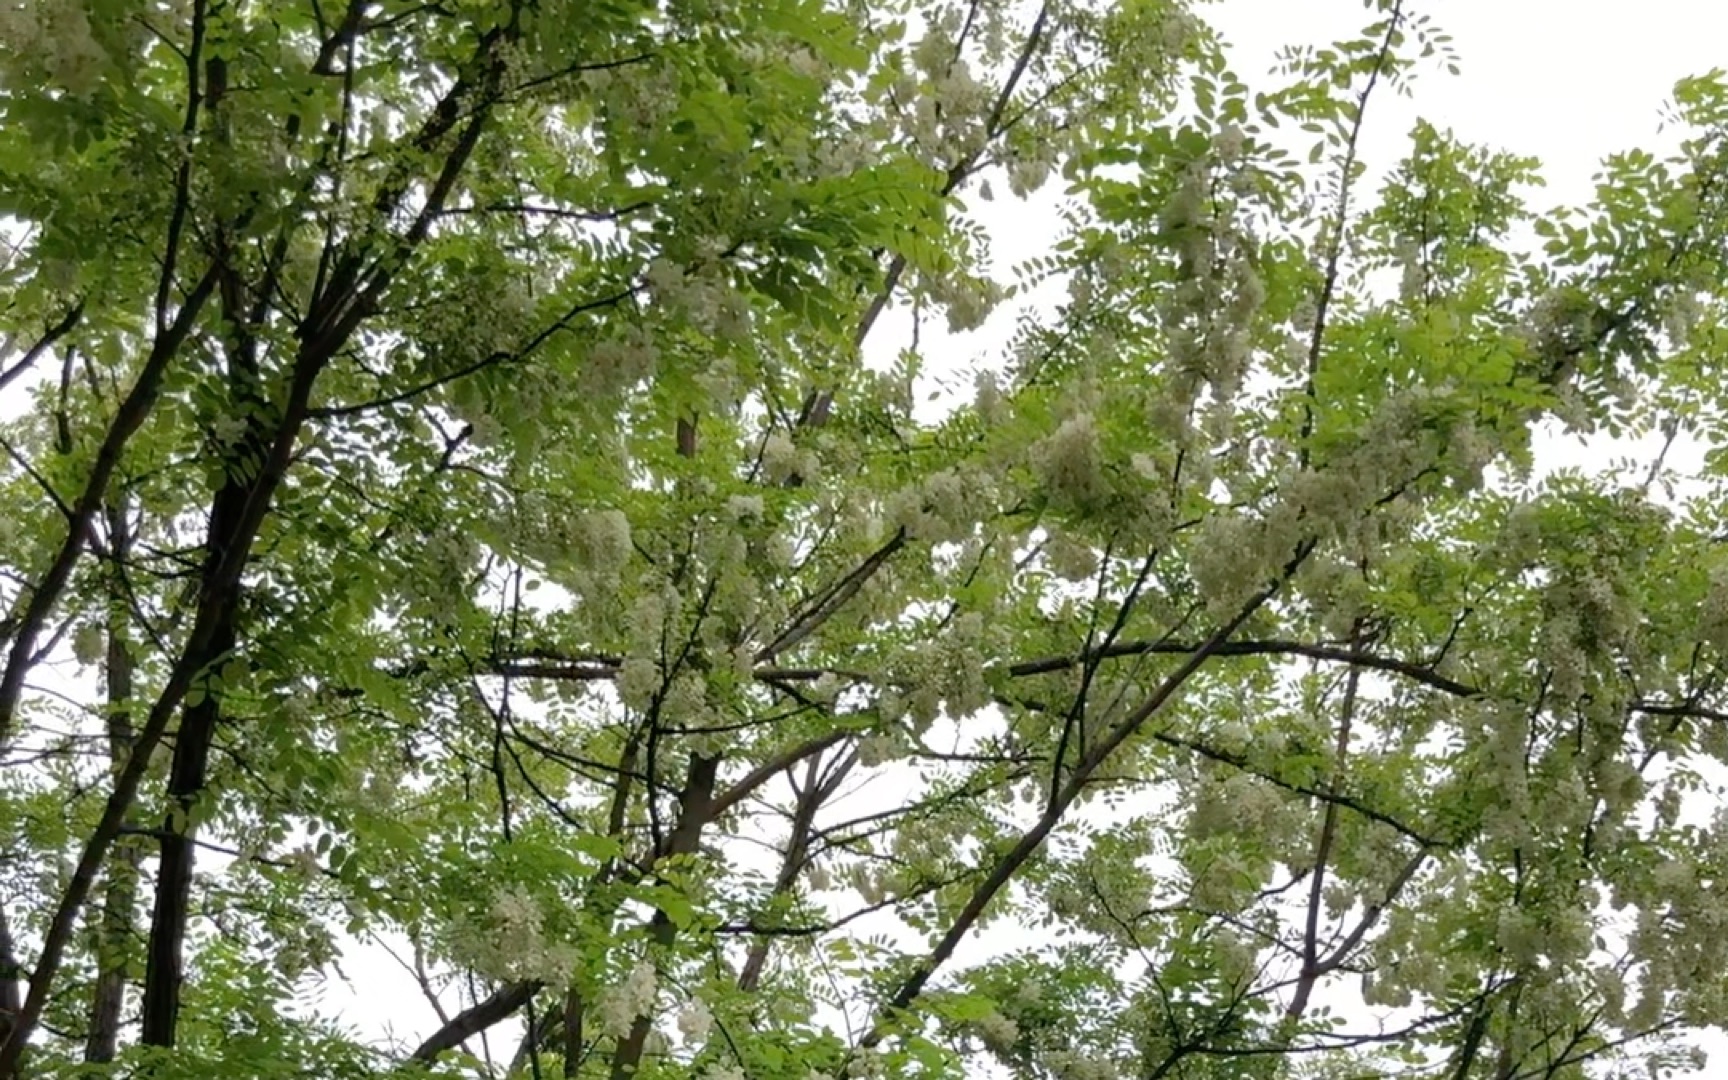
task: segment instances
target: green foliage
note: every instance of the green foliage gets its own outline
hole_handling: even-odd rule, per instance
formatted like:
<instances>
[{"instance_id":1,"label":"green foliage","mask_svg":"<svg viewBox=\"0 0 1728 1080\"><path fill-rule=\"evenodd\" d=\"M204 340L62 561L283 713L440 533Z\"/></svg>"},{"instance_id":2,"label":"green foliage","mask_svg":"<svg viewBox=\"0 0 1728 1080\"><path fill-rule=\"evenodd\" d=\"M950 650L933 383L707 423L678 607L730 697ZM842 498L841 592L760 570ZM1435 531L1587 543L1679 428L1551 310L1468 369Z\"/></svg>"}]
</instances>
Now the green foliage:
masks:
<instances>
[{"instance_id":1,"label":"green foliage","mask_svg":"<svg viewBox=\"0 0 1728 1080\"><path fill-rule=\"evenodd\" d=\"M1673 152L1610 156L1586 207L1533 209L1539 163L1421 123L1375 190L1358 146L1374 100L1456 60L1424 15L1378 0L1360 36L1287 51L1267 86L1232 73L1214 36L1178 1L930 4L809 1L260 3L237 0L28 0L0 8L0 208L11 254L0 267L4 665L0 679L0 1076L785 1078L1567 1077L1686 1067L1691 1032L1728 1023L1727 820L1715 810L1728 749L1728 565L1722 554L1728 82L1720 71L1676 84ZM992 260L989 202L1056 184L1065 196L1045 248L1017 267ZM961 333L1012 322L975 365L956 360ZM1589 467L1566 465L1561 435L1584 440Z\"/></svg>"}]
</instances>

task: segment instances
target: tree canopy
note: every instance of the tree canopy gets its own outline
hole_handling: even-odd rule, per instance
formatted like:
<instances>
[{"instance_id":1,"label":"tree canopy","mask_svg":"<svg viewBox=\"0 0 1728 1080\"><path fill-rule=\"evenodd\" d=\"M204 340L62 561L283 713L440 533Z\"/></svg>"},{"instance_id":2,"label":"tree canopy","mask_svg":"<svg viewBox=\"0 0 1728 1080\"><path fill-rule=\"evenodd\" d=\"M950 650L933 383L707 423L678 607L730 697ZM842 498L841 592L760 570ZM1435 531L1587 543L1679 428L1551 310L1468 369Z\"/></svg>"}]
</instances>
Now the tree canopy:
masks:
<instances>
[{"instance_id":1,"label":"tree canopy","mask_svg":"<svg viewBox=\"0 0 1728 1080\"><path fill-rule=\"evenodd\" d=\"M8 404L0 435L0 1077L589 1077L609 1080L1539 1078L1675 1075L1693 1065L1692 1033L1728 1022L1728 549L1728 394L1715 365L1728 343L1728 78L1682 78L1668 110L1677 148L1607 158L1586 206L1534 205L1539 163L1423 123L1381 181L1360 152L1376 101L1456 64L1445 32L1404 0L1370 0L1359 37L1290 51L1251 86L1184 0L0 0L0 382ZM384 1040L319 1002L361 945L393 949L425 998L390 1002L402 1027ZM1062 197L1039 256L1003 266L976 208L1041 192ZM883 358L865 347L889 319L947 330ZM1543 450L1560 430L1586 438L1592 467L1555 468ZM1006 320L1006 347L967 361L958 335Z\"/></svg>"}]
</instances>

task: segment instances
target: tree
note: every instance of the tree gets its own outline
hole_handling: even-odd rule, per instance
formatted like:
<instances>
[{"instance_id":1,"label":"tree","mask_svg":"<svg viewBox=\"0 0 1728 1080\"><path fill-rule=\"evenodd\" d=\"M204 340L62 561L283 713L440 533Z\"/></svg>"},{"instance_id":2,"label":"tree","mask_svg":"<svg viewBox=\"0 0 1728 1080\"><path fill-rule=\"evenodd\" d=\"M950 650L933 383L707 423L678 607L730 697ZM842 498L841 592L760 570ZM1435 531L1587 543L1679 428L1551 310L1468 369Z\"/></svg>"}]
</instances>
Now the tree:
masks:
<instances>
[{"instance_id":1,"label":"tree","mask_svg":"<svg viewBox=\"0 0 1728 1080\"><path fill-rule=\"evenodd\" d=\"M1610 158L1589 207L1537 215L1524 204L1537 164L1418 125L1407 158L1371 191L1357 147L1372 102L1450 54L1446 37L1398 0L1377 0L1360 38L1287 54L1286 85L1251 91L1180 3L676 3L17 0L0 11L0 177L13 254L5 264L6 562L0 1076L817 1076L1565 1078L1686 1061L1685 1033L1728 1017L1724 831L1711 770L1728 755L1728 565L1720 554L1721 466L1683 474L1669 448L1721 444L1727 81L1715 74L1677 84L1678 153ZM413 1043L379 1046L304 1001L357 940L398 947L436 1017ZM1068 284L1054 311L1023 310L1007 353L970 370L915 343L884 367L861 352L887 310L969 331L1032 285ZM1066 186L1061 236L1007 283L966 200L1031 194L1057 176ZM1542 470L1541 439L1558 425L1598 440L1653 436L1660 452L1599 470Z\"/></svg>"}]
</instances>

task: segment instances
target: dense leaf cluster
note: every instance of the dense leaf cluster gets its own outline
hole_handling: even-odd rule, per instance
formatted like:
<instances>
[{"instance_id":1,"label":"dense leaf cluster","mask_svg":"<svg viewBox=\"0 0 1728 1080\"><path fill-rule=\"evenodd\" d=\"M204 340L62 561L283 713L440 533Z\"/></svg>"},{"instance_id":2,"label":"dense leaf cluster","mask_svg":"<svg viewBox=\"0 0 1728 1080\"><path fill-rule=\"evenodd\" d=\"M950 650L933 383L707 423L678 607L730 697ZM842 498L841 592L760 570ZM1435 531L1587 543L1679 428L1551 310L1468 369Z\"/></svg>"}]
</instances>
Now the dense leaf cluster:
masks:
<instances>
[{"instance_id":1,"label":"dense leaf cluster","mask_svg":"<svg viewBox=\"0 0 1728 1080\"><path fill-rule=\"evenodd\" d=\"M1728 749L1728 562L1722 551L1728 414L1714 362L1728 339L1728 82L1715 75L1676 86L1677 151L1611 157L1586 208L1532 212L1537 163L1423 125L1378 185L1358 151L1375 99L1452 60L1447 37L1401 0L1374 0L1359 38L1290 52L1263 88L1245 85L1180 0L750 0L0 0L0 387L6 391L0 491L0 1077L704 1077L714 1080L1011 1076L1021 1080L1325 1077L1573 1078L1685 1067L1691 1031L1728 1022L1728 821L1715 802ZM1022 266L993 262L984 204L1062 192L1047 248ZM424 995L381 1003L392 1030L337 1007L349 977L371 1013L389 984ZM976 365L956 359L965 332L1014 321ZM1562 429L1599 454L1588 469L1553 467ZM916 327L905 349L880 346L889 325Z\"/></svg>"}]
</instances>

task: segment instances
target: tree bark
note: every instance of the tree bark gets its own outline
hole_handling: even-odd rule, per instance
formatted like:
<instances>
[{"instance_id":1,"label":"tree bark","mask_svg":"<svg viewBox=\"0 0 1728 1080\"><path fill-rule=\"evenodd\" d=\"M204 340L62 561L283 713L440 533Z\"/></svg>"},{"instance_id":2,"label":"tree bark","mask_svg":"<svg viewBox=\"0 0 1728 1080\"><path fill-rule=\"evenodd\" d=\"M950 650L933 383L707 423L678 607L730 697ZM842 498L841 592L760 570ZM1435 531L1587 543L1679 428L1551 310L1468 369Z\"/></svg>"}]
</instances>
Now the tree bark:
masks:
<instances>
[{"instance_id":1,"label":"tree bark","mask_svg":"<svg viewBox=\"0 0 1728 1080\"><path fill-rule=\"evenodd\" d=\"M136 843L122 842L110 862L97 931L97 974L93 991L84 1060L93 1064L112 1061L117 1052L127 980L128 957L133 933L141 853ZM130 619L124 577L124 562L131 552L131 537L124 505L106 507L111 570L105 666L108 714L107 727L111 769L117 775L130 755L135 736L130 708L134 684L134 662L129 639Z\"/></svg>"}]
</instances>

